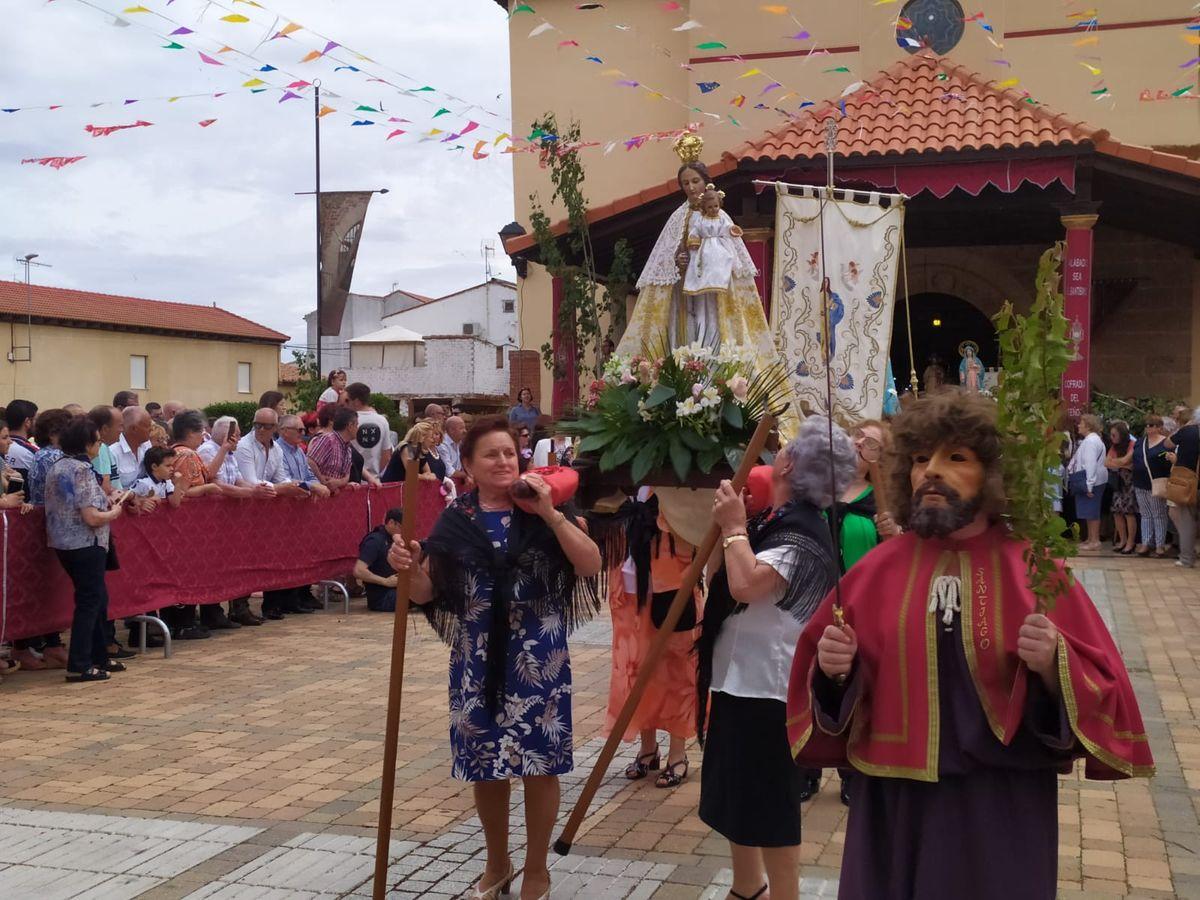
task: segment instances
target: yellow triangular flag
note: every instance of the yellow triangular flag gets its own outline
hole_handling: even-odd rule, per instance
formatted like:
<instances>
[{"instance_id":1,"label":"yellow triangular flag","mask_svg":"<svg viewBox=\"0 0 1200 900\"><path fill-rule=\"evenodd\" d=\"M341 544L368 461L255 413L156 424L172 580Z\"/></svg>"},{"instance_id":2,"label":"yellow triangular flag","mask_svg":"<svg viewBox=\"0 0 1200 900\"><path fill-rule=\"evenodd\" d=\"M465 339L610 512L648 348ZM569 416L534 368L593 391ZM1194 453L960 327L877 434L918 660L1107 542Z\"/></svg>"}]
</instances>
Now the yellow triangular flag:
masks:
<instances>
[{"instance_id":1,"label":"yellow triangular flag","mask_svg":"<svg viewBox=\"0 0 1200 900\"><path fill-rule=\"evenodd\" d=\"M778 5L764 5L759 8L766 12L779 15L787 14L788 10L788 6Z\"/></svg>"},{"instance_id":2,"label":"yellow triangular flag","mask_svg":"<svg viewBox=\"0 0 1200 900\"><path fill-rule=\"evenodd\" d=\"M1015 78L1012 78L998 83L997 86L999 88L1006 88L1013 87L1019 84L1019 79Z\"/></svg>"},{"instance_id":3,"label":"yellow triangular flag","mask_svg":"<svg viewBox=\"0 0 1200 900\"><path fill-rule=\"evenodd\" d=\"M740 79L762 74L761 70L757 68L753 68L739 76L739 80Z\"/></svg>"},{"instance_id":4,"label":"yellow triangular flag","mask_svg":"<svg viewBox=\"0 0 1200 900\"><path fill-rule=\"evenodd\" d=\"M1073 46L1080 47L1090 45L1099 44L1100 40L1099 35L1088 35L1073 42Z\"/></svg>"},{"instance_id":5,"label":"yellow triangular flag","mask_svg":"<svg viewBox=\"0 0 1200 900\"><path fill-rule=\"evenodd\" d=\"M444 133L441 129L433 128L428 133L428 135L432 136Z\"/></svg>"},{"instance_id":6,"label":"yellow triangular flag","mask_svg":"<svg viewBox=\"0 0 1200 900\"><path fill-rule=\"evenodd\" d=\"M248 23L250 19L240 14L234 13L219 18L222 21L233 23Z\"/></svg>"},{"instance_id":7,"label":"yellow triangular flag","mask_svg":"<svg viewBox=\"0 0 1200 900\"><path fill-rule=\"evenodd\" d=\"M260 86L266 83L258 78L253 78L241 85L248 88Z\"/></svg>"},{"instance_id":8,"label":"yellow triangular flag","mask_svg":"<svg viewBox=\"0 0 1200 900\"><path fill-rule=\"evenodd\" d=\"M500 142L507 139L511 140L509 133L502 133L497 137L493 143L493 146L497 146Z\"/></svg>"},{"instance_id":9,"label":"yellow triangular flag","mask_svg":"<svg viewBox=\"0 0 1200 900\"><path fill-rule=\"evenodd\" d=\"M230 52L237 52L231 47L225 44L221 49L217 51L219 55L220 54Z\"/></svg>"},{"instance_id":10,"label":"yellow triangular flag","mask_svg":"<svg viewBox=\"0 0 1200 900\"><path fill-rule=\"evenodd\" d=\"M609 69L600 73L604 76L621 76L625 74L622 71L618 69Z\"/></svg>"},{"instance_id":11,"label":"yellow triangular flag","mask_svg":"<svg viewBox=\"0 0 1200 900\"><path fill-rule=\"evenodd\" d=\"M277 33L287 36L303 28L301 25L294 23L289 23Z\"/></svg>"},{"instance_id":12,"label":"yellow triangular flag","mask_svg":"<svg viewBox=\"0 0 1200 900\"><path fill-rule=\"evenodd\" d=\"M1084 62L1081 62L1080 65L1087 69L1092 75L1098 76L1102 74L1102 70L1100 68L1096 67Z\"/></svg>"},{"instance_id":13,"label":"yellow triangular flag","mask_svg":"<svg viewBox=\"0 0 1200 900\"><path fill-rule=\"evenodd\" d=\"M123 13L129 14L140 13L148 13L151 11L143 6L140 5L127 8L123 10Z\"/></svg>"}]
</instances>

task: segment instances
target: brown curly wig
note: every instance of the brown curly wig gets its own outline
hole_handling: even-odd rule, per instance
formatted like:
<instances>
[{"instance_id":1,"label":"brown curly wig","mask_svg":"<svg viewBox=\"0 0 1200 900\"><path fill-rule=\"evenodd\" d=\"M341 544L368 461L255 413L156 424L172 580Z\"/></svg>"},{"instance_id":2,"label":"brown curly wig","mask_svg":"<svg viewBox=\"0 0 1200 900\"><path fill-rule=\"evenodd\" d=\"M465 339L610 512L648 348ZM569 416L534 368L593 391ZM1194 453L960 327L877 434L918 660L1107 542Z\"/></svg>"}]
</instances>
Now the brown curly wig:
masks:
<instances>
[{"instance_id":1,"label":"brown curly wig","mask_svg":"<svg viewBox=\"0 0 1200 900\"><path fill-rule=\"evenodd\" d=\"M913 493L911 475L913 454L932 451L940 445L951 444L968 448L977 454L985 469L985 480L982 488L981 507L993 523L1002 515L1006 504L1001 457L1001 440L997 425L997 409L993 400L977 395L951 390L925 396L914 403L892 421L891 446L886 457L886 479L893 517L902 527L909 528Z\"/></svg>"}]
</instances>

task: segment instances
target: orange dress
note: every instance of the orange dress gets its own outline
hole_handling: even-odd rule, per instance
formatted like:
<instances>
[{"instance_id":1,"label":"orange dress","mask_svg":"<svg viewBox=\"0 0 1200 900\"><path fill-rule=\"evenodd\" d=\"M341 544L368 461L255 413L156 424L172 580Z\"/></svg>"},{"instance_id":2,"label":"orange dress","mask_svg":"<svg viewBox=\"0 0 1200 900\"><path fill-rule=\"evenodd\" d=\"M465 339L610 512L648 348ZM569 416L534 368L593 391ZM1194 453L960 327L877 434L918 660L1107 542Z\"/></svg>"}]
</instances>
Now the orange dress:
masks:
<instances>
[{"instance_id":1,"label":"orange dress","mask_svg":"<svg viewBox=\"0 0 1200 900\"><path fill-rule=\"evenodd\" d=\"M653 729L688 738L696 735L697 660L692 648L700 633L697 628L673 633L668 641L665 653L622 738L625 742L637 740L641 731ZM639 611L635 590L628 590L623 565L609 571L609 601L613 629L610 689L605 731L611 732L637 677L640 666L657 631L651 617L651 602L649 597ZM684 571L691 562L693 548L678 536L674 537L674 555L667 524L660 515L658 523L662 535L656 540L657 552L652 551L650 590L656 593L677 591ZM703 610L703 601L698 589L695 598L698 623Z\"/></svg>"}]
</instances>

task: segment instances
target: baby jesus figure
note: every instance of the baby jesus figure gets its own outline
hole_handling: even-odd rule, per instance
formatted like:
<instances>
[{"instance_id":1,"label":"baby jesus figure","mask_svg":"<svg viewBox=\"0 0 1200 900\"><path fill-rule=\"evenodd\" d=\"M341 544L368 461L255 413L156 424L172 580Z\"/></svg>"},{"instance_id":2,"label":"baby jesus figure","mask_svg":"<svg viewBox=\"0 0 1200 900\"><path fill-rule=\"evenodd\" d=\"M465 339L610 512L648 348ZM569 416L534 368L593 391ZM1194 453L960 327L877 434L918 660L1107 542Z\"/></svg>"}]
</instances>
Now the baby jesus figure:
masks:
<instances>
[{"instance_id":1,"label":"baby jesus figure","mask_svg":"<svg viewBox=\"0 0 1200 900\"><path fill-rule=\"evenodd\" d=\"M727 295L731 290L736 258L735 240L742 237L743 232L722 209L723 192L708 184L700 200L700 216L692 215L688 223L687 246L691 252L684 280L683 293L690 298L705 294Z\"/></svg>"}]
</instances>

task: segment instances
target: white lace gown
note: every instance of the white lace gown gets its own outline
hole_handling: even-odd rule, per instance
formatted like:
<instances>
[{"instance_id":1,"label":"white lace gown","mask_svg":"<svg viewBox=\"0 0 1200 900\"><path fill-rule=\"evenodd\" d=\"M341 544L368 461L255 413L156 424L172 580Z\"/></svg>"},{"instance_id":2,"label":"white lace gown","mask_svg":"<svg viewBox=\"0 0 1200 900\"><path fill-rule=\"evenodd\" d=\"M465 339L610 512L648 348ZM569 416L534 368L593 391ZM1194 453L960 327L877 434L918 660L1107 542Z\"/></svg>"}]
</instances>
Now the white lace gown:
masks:
<instances>
[{"instance_id":1,"label":"white lace gown","mask_svg":"<svg viewBox=\"0 0 1200 900\"><path fill-rule=\"evenodd\" d=\"M718 216L693 216L689 225L688 244L692 250L684 280L683 293L688 296L711 292L726 295L732 288L733 273L738 261L736 251L737 240L733 234L734 224L725 212L720 210Z\"/></svg>"}]
</instances>

